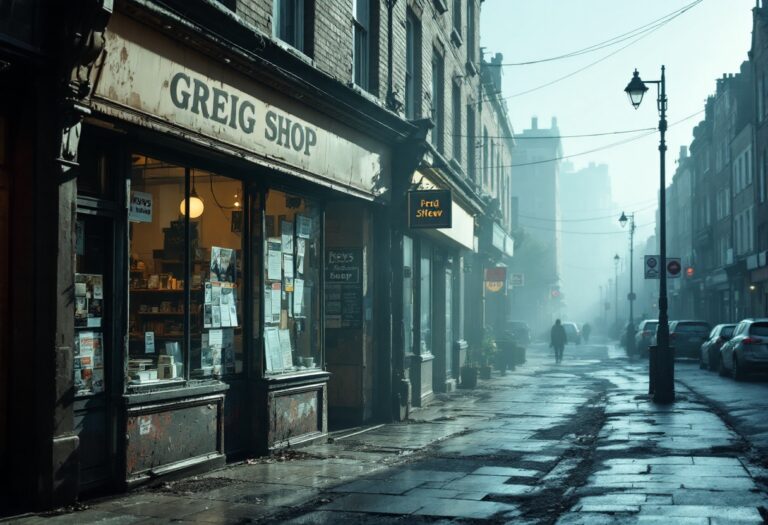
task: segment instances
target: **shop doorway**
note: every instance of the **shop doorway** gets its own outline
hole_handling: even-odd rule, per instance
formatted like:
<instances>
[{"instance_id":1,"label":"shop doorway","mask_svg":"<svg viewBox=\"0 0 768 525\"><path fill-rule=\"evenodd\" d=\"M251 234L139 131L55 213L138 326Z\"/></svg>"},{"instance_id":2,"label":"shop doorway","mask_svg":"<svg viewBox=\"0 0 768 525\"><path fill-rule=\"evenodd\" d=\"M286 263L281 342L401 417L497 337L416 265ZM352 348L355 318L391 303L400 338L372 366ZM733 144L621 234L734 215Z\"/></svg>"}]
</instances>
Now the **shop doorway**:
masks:
<instances>
[{"instance_id":1,"label":"shop doorway","mask_svg":"<svg viewBox=\"0 0 768 525\"><path fill-rule=\"evenodd\" d=\"M74 361L73 365L75 398L74 409L74 429L79 438L80 470L80 492L87 492L108 485L112 477L112 452L110 448L113 432L111 403L108 389L113 379L109 372L115 352L114 323L114 261L113 257L114 219L99 214L95 209L80 207L77 214L76 231L76 256L74 286Z\"/></svg>"}]
</instances>

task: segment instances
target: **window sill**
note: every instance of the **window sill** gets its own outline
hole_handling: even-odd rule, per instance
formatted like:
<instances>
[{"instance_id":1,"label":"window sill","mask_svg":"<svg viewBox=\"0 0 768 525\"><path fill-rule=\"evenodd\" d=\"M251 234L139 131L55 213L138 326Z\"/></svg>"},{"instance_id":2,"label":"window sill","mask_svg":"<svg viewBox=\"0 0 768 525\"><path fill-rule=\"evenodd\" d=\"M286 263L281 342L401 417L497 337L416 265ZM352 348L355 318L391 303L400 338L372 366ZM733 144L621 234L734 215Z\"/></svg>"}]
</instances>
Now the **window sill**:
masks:
<instances>
[{"instance_id":1,"label":"window sill","mask_svg":"<svg viewBox=\"0 0 768 525\"><path fill-rule=\"evenodd\" d=\"M468 60L466 63L466 69L469 74L474 77L478 74L478 70L476 65L475 64L472 60Z\"/></svg>"},{"instance_id":2,"label":"window sill","mask_svg":"<svg viewBox=\"0 0 768 525\"><path fill-rule=\"evenodd\" d=\"M461 35L457 29L453 28L450 36L451 40L455 47L461 47L463 43L463 39Z\"/></svg>"},{"instance_id":3,"label":"window sill","mask_svg":"<svg viewBox=\"0 0 768 525\"><path fill-rule=\"evenodd\" d=\"M180 398L188 398L192 396L201 396L221 393L225 391L230 387L224 383L215 379L208 380L181 380L137 386L129 386L123 397L126 406L141 404L150 401L154 401L170 400Z\"/></svg>"},{"instance_id":4,"label":"window sill","mask_svg":"<svg viewBox=\"0 0 768 525\"><path fill-rule=\"evenodd\" d=\"M315 67L315 63L313 59L301 51L290 44L282 40L276 36L273 36L273 40L279 48L287 52L293 56L301 60L310 66Z\"/></svg>"}]
</instances>

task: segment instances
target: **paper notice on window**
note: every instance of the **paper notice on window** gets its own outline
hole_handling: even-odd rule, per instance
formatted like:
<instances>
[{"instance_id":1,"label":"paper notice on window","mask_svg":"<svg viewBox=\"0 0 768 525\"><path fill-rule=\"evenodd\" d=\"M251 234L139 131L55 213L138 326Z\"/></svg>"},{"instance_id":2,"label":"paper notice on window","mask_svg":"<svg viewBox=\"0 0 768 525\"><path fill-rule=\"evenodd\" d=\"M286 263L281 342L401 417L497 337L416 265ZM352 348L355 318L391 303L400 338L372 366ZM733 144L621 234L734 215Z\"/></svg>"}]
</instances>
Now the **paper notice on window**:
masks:
<instances>
[{"instance_id":1,"label":"paper notice on window","mask_svg":"<svg viewBox=\"0 0 768 525\"><path fill-rule=\"evenodd\" d=\"M270 280L280 280L282 277L281 273L282 269L282 262L281 241L277 238L272 238L268 241L267 262L267 278Z\"/></svg>"},{"instance_id":2,"label":"paper notice on window","mask_svg":"<svg viewBox=\"0 0 768 525\"><path fill-rule=\"evenodd\" d=\"M229 305L230 317L230 326L235 327L239 326L238 325L237 309L234 303Z\"/></svg>"},{"instance_id":3,"label":"paper notice on window","mask_svg":"<svg viewBox=\"0 0 768 525\"><path fill-rule=\"evenodd\" d=\"M284 276L287 278L294 278L294 255L284 254L283 257L283 264Z\"/></svg>"},{"instance_id":4,"label":"paper notice on window","mask_svg":"<svg viewBox=\"0 0 768 525\"><path fill-rule=\"evenodd\" d=\"M230 327L231 323L229 305L223 305L219 306L221 318L221 327Z\"/></svg>"},{"instance_id":5,"label":"paper notice on window","mask_svg":"<svg viewBox=\"0 0 768 525\"><path fill-rule=\"evenodd\" d=\"M267 365L267 369L271 371L283 370L282 357L278 329L274 327L267 327L265 330L265 349Z\"/></svg>"},{"instance_id":6,"label":"paper notice on window","mask_svg":"<svg viewBox=\"0 0 768 525\"><path fill-rule=\"evenodd\" d=\"M205 304L204 307L203 324L204 328L211 328L212 324L212 308L213 308L211 304Z\"/></svg>"},{"instance_id":7,"label":"paper notice on window","mask_svg":"<svg viewBox=\"0 0 768 525\"><path fill-rule=\"evenodd\" d=\"M208 305L212 303L212 286L210 282L206 280L204 287L204 304Z\"/></svg>"},{"instance_id":8,"label":"paper notice on window","mask_svg":"<svg viewBox=\"0 0 768 525\"><path fill-rule=\"evenodd\" d=\"M223 330L217 329L213 329L208 332L208 342L210 346L216 345L221 346L223 343Z\"/></svg>"},{"instance_id":9,"label":"paper notice on window","mask_svg":"<svg viewBox=\"0 0 768 525\"><path fill-rule=\"evenodd\" d=\"M272 319L273 314L272 313L271 296L272 298L271 292L271 288L265 288L264 297L264 319L265 323L269 323L273 322Z\"/></svg>"},{"instance_id":10,"label":"paper notice on window","mask_svg":"<svg viewBox=\"0 0 768 525\"><path fill-rule=\"evenodd\" d=\"M211 282L211 304L217 306L221 304L221 283L217 282Z\"/></svg>"},{"instance_id":11,"label":"paper notice on window","mask_svg":"<svg viewBox=\"0 0 768 525\"><path fill-rule=\"evenodd\" d=\"M288 254L293 254L293 223L286 221L281 221L281 230L282 252Z\"/></svg>"},{"instance_id":12,"label":"paper notice on window","mask_svg":"<svg viewBox=\"0 0 768 525\"><path fill-rule=\"evenodd\" d=\"M305 239L310 237L312 222L310 218L302 215L297 215L297 237L305 238Z\"/></svg>"},{"instance_id":13,"label":"paper notice on window","mask_svg":"<svg viewBox=\"0 0 768 525\"><path fill-rule=\"evenodd\" d=\"M297 317L302 315L302 310L304 291L304 280L297 277L294 281L293 304L293 314Z\"/></svg>"},{"instance_id":14,"label":"paper notice on window","mask_svg":"<svg viewBox=\"0 0 768 525\"><path fill-rule=\"evenodd\" d=\"M284 370L293 366L292 350L289 330L285 329L286 330L281 329L279 332L279 341L282 357L282 362Z\"/></svg>"},{"instance_id":15,"label":"paper notice on window","mask_svg":"<svg viewBox=\"0 0 768 525\"><path fill-rule=\"evenodd\" d=\"M91 275L90 279L93 291L93 299L97 299L99 300L103 299L103 275Z\"/></svg>"},{"instance_id":16,"label":"paper notice on window","mask_svg":"<svg viewBox=\"0 0 768 525\"><path fill-rule=\"evenodd\" d=\"M145 332L144 338L145 340L145 353L150 354L155 353L155 335L153 331Z\"/></svg>"},{"instance_id":17,"label":"paper notice on window","mask_svg":"<svg viewBox=\"0 0 768 525\"><path fill-rule=\"evenodd\" d=\"M271 289L271 314L279 316L281 308L281 283L273 283Z\"/></svg>"},{"instance_id":18,"label":"paper notice on window","mask_svg":"<svg viewBox=\"0 0 768 525\"><path fill-rule=\"evenodd\" d=\"M93 356L94 352L94 346L95 332L79 332L78 335L79 355L84 356Z\"/></svg>"},{"instance_id":19,"label":"paper notice on window","mask_svg":"<svg viewBox=\"0 0 768 525\"><path fill-rule=\"evenodd\" d=\"M211 325L213 328L217 328L221 327L221 313L219 305L212 305L212 321Z\"/></svg>"},{"instance_id":20,"label":"paper notice on window","mask_svg":"<svg viewBox=\"0 0 768 525\"><path fill-rule=\"evenodd\" d=\"M306 243L305 239L297 239L296 258L295 270L299 276L300 275L304 274L304 263L305 255Z\"/></svg>"}]
</instances>

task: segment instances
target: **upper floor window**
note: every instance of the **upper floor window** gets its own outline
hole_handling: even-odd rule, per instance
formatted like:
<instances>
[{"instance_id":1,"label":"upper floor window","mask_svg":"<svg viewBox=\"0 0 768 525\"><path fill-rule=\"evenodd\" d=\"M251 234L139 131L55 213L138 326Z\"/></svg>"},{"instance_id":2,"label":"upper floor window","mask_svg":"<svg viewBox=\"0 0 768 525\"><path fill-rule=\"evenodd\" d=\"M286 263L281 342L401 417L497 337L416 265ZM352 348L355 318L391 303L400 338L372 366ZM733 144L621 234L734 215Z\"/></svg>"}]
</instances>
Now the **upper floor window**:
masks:
<instances>
[{"instance_id":1,"label":"upper floor window","mask_svg":"<svg viewBox=\"0 0 768 525\"><path fill-rule=\"evenodd\" d=\"M305 4L311 0L273 0L273 35L277 38L290 45L303 53L308 54L308 47L305 36L306 13Z\"/></svg>"},{"instance_id":2,"label":"upper floor window","mask_svg":"<svg viewBox=\"0 0 768 525\"><path fill-rule=\"evenodd\" d=\"M415 119L419 111L418 104L418 95L420 91L419 87L420 83L419 66L421 62L421 50L420 25L419 21L412 12L408 10L406 21L406 57L405 80L405 116L409 119Z\"/></svg>"},{"instance_id":3,"label":"upper floor window","mask_svg":"<svg viewBox=\"0 0 768 525\"><path fill-rule=\"evenodd\" d=\"M372 83L371 79L372 51L372 43L373 13L371 0L353 0L353 11L354 15L353 20L354 46L353 69L354 83L367 91L371 91Z\"/></svg>"},{"instance_id":4,"label":"upper floor window","mask_svg":"<svg viewBox=\"0 0 768 525\"><path fill-rule=\"evenodd\" d=\"M453 29L461 36L461 6L462 0L453 0L453 8L452 13Z\"/></svg>"},{"instance_id":5,"label":"upper floor window","mask_svg":"<svg viewBox=\"0 0 768 525\"><path fill-rule=\"evenodd\" d=\"M452 120L453 124L452 139L453 156L456 161L460 162L462 158L462 143L461 139L462 131L462 114L461 93L461 89L459 85L453 82L452 91Z\"/></svg>"},{"instance_id":6,"label":"upper floor window","mask_svg":"<svg viewBox=\"0 0 768 525\"><path fill-rule=\"evenodd\" d=\"M433 49L432 66L432 82L431 111L434 127L432 130L432 142L440 153L444 153L444 59L437 49Z\"/></svg>"},{"instance_id":7,"label":"upper floor window","mask_svg":"<svg viewBox=\"0 0 768 525\"><path fill-rule=\"evenodd\" d=\"M475 113L474 108L468 104L467 113L466 138L467 170L468 176L475 180L477 176L476 172L476 155L475 151L476 145L476 134Z\"/></svg>"},{"instance_id":8,"label":"upper floor window","mask_svg":"<svg viewBox=\"0 0 768 525\"><path fill-rule=\"evenodd\" d=\"M467 49L467 60L472 63L476 63L475 28L475 0L467 0L467 33L466 37Z\"/></svg>"}]
</instances>

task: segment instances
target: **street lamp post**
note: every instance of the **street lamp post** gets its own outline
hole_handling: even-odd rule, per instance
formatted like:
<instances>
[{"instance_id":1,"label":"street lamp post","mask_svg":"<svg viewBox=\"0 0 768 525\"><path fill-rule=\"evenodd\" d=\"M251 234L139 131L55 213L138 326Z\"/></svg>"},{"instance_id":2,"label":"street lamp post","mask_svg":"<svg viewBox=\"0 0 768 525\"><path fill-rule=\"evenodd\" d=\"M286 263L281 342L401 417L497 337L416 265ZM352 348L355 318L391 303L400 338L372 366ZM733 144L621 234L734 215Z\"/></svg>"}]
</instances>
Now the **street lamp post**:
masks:
<instances>
[{"instance_id":1,"label":"street lamp post","mask_svg":"<svg viewBox=\"0 0 768 525\"><path fill-rule=\"evenodd\" d=\"M614 326L617 330L619 326L618 319L618 267L620 258L618 254L616 254L613 259L614 259L615 272L614 283L614 290L615 294L614 309L615 315Z\"/></svg>"},{"instance_id":2,"label":"street lamp post","mask_svg":"<svg viewBox=\"0 0 768 525\"><path fill-rule=\"evenodd\" d=\"M665 155L667 148L665 138L667 127L666 111L668 103L665 86L665 67L661 65L661 78L657 81L642 81L636 69L631 80L624 90L627 94L634 108L638 108L645 93L649 89L646 84L656 84L658 89L657 106L660 116L658 128L660 132L660 141L658 149L660 156L659 224L659 238L661 270L659 274L659 322L657 330L657 345L651 352L651 359L655 360L656 366L649 366L649 380L653 393L653 400L658 403L673 403L675 398L674 383L674 360L673 349L669 347L669 333L666 264L666 210L665 187Z\"/></svg>"},{"instance_id":3,"label":"street lamp post","mask_svg":"<svg viewBox=\"0 0 768 525\"><path fill-rule=\"evenodd\" d=\"M623 211L619 220L622 227L625 227L629 221L630 226L629 230L630 238L630 289L628 297L629 303L629 327L627 333L627 353L633 357L635 350L635 332L633 310L633 306L635 298L633 283L633 263L634 259L633 252L634 245L633 240L635 229L635 222L634 213L626 215Z\"/></svg>"}]
</instances>

